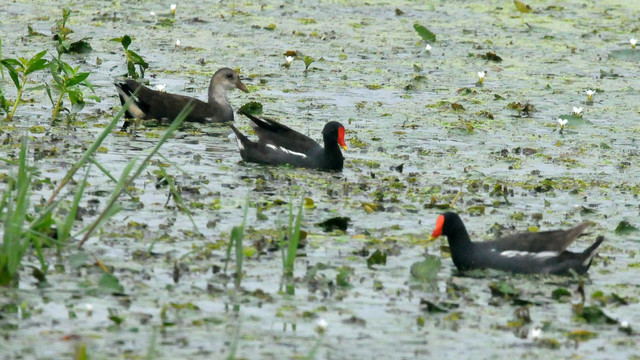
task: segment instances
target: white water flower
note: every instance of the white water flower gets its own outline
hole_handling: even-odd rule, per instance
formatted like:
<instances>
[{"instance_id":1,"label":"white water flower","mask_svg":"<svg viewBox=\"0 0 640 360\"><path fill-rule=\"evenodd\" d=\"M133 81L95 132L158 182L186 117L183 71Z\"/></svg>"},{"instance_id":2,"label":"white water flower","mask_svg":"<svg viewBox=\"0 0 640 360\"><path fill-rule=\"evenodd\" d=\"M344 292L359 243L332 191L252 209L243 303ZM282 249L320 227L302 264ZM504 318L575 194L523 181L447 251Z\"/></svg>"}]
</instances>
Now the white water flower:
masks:
<instances>
[{"instance_id":1,"label":"white water flower","mask_svg":"<svg viewBox=\"0 0 640 360\"><path fill-rule=\"evenodd\" d=\"M561 128L561 130L564 129L564 128L568 121L567 119L558 118L557 121Z\"/></svg>"},{"instance_id":2,"label":"white water flower","mask_svg":"<svg viewBox=\"0 0 640 360\"><path fill-rule=\"evenodd\" d=\"M543 332L541 327L540 326L536 326L532 328L531 328L528 334L528 338L535 341L536 340L538 340L542 338L542 334Z\"/></svg>"},{"instance_id":3,"label":"white water flower","mask_svg":"<svg viewBox=\"0 0 640 360\"><path fill-rule=\"evenodd\" d=\"M327 321L322 318L319 318L316 323L315 331L319 334L324 334L325 331L328 325Z\"/></svg>"},{"instance_id":4,"label":"white water flower","mask_svg":"<svg viewBox=\"0 0 640 360\"><path fill-rule=\"evenodd\" d=\"M632 38L630 39L629 40L629 41L632 47L632 49L635 49L637 41L637 39L636 38Z\"/></svg>"},{"instance_id":5,"label":"white water flower","mask_svg":"<svg viewBox=\"0 0 640 360\"><path fill-rule=\"evenodd\" d=\"M154 11L150 11L150 16L154 17L157 16L155 12Z\"/></svg>"},{"instance_id":6,"label":"white water flower","mask_svg":"<svg viewBox=\"0 0 640 360\"><path fill-rule=\"evenodd\" d=\"M325 319L321 318L320 317L317 321L317 326L323 329L325 329L328 325L327 321Z\"/></svg>"},{"instance_id":7,"label":"white water flower","mask_svg":"<svg viewBox=\"0 0 640 360\"><path fill-rule=\"evenodd\" d=\"M623 328L629 328L630 326L629 322L625 320L621 321L620 322L620 327Z\"/></svg>"},{"instance_id":8,"label":"white water flower","mask_svg":"<svg viewBox=\"0 0 640 360\"><path fill-rule=\"evenodd\" d=\"M580 116L583 109L582 107L576 108L578 107L573 107L573 112L576 116Z\"/></svg>"},{"instance_id":9,"label":"white water flower","mask_svg":"<svg viewBox=\"0 0 640 360\"><path fill-rule=\"evenodd\" d=\"M479 71L477 74L479 79L478 80L479 83L483 83L484 78L486 74L485 71Z\"/></svg>"},{"instance_id":10,"label":"white water flower","mask_svg":"<svg viewBox=\"0 0 640 360\"><path fill-rule=\"evenodd\" d=\"M166 86L166 84L158 84L157 83L156 88L159 92L163 92Z\"/></svg>"},{"instance_id":11,"label":"white water flower","mask_svg":"<svg viewBox=\"0 0 640 360\"><path fill-rule=\"evenodd\" d=\"M432 47L430 44L427 44L425 48L427 52L431 51Z\"/></svg>"},{"instance_id":12,"label":"white water flower","mask_svg":"<svg viewBox=\"0 0 640 360\"><path fill-rule=\"evenodd\" d=\"M287 57L286 55L286 60L289 65L294 59L294 56L288 55Z\"/></svg>"},{"instance_id":13,"label":"white water flower","mask_svg":"<svg viewBox=\"0 0 640 360\"><path fill-rule=\"evenodd\" d=\"M93 309L93 305L89 303L87 303L86 305L85 303L85 308L87 312L88 317L89 316L92 316Z\"/></svg>"},{"instance_id":14,"label":"white water flower","mask_svg":"<svg viewBox=\"0 0 640 360\"><path fill-rule=\"evenodd\" d=\"M170 7L172 16L173 14L174 16L176 11L177 5L175 4L171 4Z\"/></svg>"},{"instance_id":15,"label":"white water flower","mask_svg":"<svg viewBox=\"0 0 640 360\"><path fill-rule=\"evenodd\" d=\"M588 97L588 101L592 101L592 97L595 93L595 91L593 90L586 90L586 93Z\"/></svg>"},{"instance_id":16,"label":"white water flower","mask_svg":"<svg viewBox=\"0 0 640 360\"><path fill-rule=\"evenodd\" d=\"M179 39L177 39L175 45L178 47L182 46L181 45L181 43Z\"/></svg>"}]
</instances>

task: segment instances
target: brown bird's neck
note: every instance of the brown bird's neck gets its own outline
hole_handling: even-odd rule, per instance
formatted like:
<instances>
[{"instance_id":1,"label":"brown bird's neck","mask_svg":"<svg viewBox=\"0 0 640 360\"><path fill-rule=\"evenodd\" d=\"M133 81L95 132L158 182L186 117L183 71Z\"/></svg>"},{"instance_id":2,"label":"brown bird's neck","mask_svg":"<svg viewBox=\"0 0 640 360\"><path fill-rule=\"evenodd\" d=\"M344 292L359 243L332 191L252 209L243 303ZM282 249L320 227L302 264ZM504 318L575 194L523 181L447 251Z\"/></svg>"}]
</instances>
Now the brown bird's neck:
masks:
<instances>
[{"instance_id":1,"label":"brown bird's neck","mask_svg":"<svg viewBox=\"0 0 640 360\"><path fill-rule=\"evenodd\" d=\"M210 84L208 94L208 101L210 104L217 103L223 106L230 106L228 101L227 96L226 90L222 84L215 83L217 82L212 77Z\"/></svg>"}]
</instances>

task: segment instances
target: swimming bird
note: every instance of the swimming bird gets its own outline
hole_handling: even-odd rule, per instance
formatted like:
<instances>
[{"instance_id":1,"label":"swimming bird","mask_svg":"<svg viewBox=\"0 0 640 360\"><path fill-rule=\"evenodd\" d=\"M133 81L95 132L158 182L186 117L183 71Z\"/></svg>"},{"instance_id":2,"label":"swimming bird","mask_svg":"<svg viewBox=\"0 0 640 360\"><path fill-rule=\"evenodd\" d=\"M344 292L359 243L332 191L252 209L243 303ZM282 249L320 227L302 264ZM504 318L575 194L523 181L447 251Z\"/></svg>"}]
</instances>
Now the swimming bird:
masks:
<instances>
[{"instance_id":1,"label":"swimming bird","mask_svg":"<svg viewBox=\"0 0 640 360\"><path fill-rule=\"evenodd\" d=\"M237 88L244 92L249 91L241 81L237 72L228 68L221 68L211 77L208 93L208 101L204 102L198 99L187 96L167 93L150 89L134 80L129 79L122 83L115 84L122 105L134 94L135 90L139 89L125 115L127 119L137 118L142 119L173 120L191 100L194 104L194 108L184 121L217 123L232 122L234 118L233 110L227 98L227 91ZM126 121L122 129L125 130L129 125L130 121Z\"/></svg>"},{"instance_id":2,"label":"swimming bird","mask_svg":"<svg viewBox=\"0 0 640 360\"><path fill-rule=\"evenodd\" d=\"M344 159L340 147L346 150L345 135L345 129L339 122L333 121L327 123L322 132L324 143L324 148L312 139L288 127L270 119L261 119L241 110L239 112L249 118L259 140L255 142L250 140L236 128L231 125L236 137L241 156L244 161L272 165L291 165L297 167L338 171L342 170Z\"/></svg>"},{"instance_id":3,"label":"swimming bird","mask_svg":"<svg viewBox=\"0 0 640 360\"><path fill-rule=\"evenodd\" d=\"M524 273L531 274L535 273L567 275L574 271L579 274L583 274L587 272L598 247L604 240L604 236L598 236L593 244L581 253L570 252L565 249L588 227L589 222L584 222L566 230L556 230L531 233L519 233L488 242L471 242L464 224L458 214L451 212L447 212L438 216L435 228L431 236L433 240L442 235L447 236L453 262L459 271L488 268L517 273Z\"/></svg>"}]
</instances>

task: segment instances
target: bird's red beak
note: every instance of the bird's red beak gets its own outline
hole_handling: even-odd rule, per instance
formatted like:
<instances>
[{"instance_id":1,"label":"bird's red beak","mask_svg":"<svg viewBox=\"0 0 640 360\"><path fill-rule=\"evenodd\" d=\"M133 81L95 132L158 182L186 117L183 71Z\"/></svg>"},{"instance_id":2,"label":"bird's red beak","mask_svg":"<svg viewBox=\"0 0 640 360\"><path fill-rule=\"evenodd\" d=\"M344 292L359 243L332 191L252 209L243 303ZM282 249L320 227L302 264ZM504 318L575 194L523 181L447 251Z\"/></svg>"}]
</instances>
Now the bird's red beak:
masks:
<instances>
[{"instance_id":1,"label":"bird's red beak","mask_svg":"<svg viewBox=\"0 0 640 360\"><path fill-rule=\"evenodd\" d=\"M436 225L430 237L430 240L434 240L438 238L438 237L442 235L443 228L445 220L445 219L444 215L439 215L436 221Z\"/></svg>"},{"instance_id":2,"label":"bird's red beak","mask_svg":"<svg viewBox=\"0 0 640 360\"><path fill-rule=\"evenodd\" d=\"M347 145L346 145L344 137L345 137L345 131L344 127L340 127L338 131L338 143L346 152L347 148Z\"/></svg>"}]
</instances>

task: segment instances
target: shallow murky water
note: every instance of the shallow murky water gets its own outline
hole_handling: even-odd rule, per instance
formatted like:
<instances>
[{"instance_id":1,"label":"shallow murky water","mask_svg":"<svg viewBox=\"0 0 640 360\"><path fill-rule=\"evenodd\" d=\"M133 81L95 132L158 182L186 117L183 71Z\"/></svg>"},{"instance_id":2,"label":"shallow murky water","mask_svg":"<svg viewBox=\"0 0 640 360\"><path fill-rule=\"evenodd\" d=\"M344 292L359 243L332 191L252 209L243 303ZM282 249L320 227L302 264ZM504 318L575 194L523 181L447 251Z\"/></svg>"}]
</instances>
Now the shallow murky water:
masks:
<instances>
[{"instance_id":1,"label":"shallow murky water","mask_svg":"<svg viewBox=\"0 0 640 360\"><path fill-rule=\"evenodd\" d=\"M618 325L587 324L573 318L572 298L556 301L551 293L560 287L576 293L578 279L487 274L481 277L459 277L446 255L434 284L415 284L409 269L427 253L441 255L440 243L426 243L439 210L427 205L450 203L463 190L455 205L475 240L491 240L493 224L514 230L563 228L587 219L594 222L589 235L572 248L583 249L600 233L607 237L584 285L587 305L599 305L613 319L639 324L638 232L618 236L614 231L622 219L640 227L638 144L638 57L619 55L638 34L639 5L621 1L530 3L535 12L520 15L511 1L437 2L433 3L328 1L312 5L300 1L179 4L173 26L161 26L150 11L166 18L169 4L104 2L71 3L71 39L88 37L94 52L65 58L88 72L101 102L88 104L72 131L61 125L42 134L32 134L31 148L58 149L58 155L32 162L41 170L39 177L58 181L120 108L113 84L126 72L121 44L108 40L127 34L134 38L131 47L150 63L146 76L152 84L168 84L165 90L205 98L209 77L219 67L239 68L252 93L229 93L234 108L252 100L262 102L265 113L317 139L325 122L336 119L346 125L349 144L344 172L337 174L243 164L227 128L192 125L181 130L161 149L190 209L197 229L171 200L169 187L156 187L155 162L135 184L138 202L123 198L124 210L114 217L80 251L71 245L59 259L52 254L48 287L38 288L26 268L19 289L2 291L0 317L2 358L53 359L72 356L75 345L85 343L91 358L226 358L235 345L237 358L276 359L306 357L317 345L316 359L452 357L461 358L578 358L637 359L637 337L618 330ZM288 221L288 202L305 196L315 201L315 207L303 210L303 228L309 235L296 263L295 296L281 292L281 252L263 250L244 262L243 292L234 292L233 280L221 273L230 230L241 222L246 196L250 201L246 246L259 247L276 236L277 228ZM46 35L61 14L61 5L31 1L0 3L3 57L30 56L45 48L56 53L50 37L27 37L27 24ZM1 127L3 157L16 156L19 136L33 125L49 126L50 104L44 91L27 92L14 121ZM164 128L143 128L137 137L113 133L97 160L116 176L130 159L152 148ZM83 206L94 200L104 207L114 185L94 167ZM118 296L100 290L101 271L92 256L110 268L125 290ZM349 216L352 222L346 232L325 233L314 224L335 216ZM488 285L502 280L521 290L516 302L493 297ZM306 73L300 59L284 69L284 51L294 50L317 59ZM556 118L571 113L573 107L583 107L584 124L569 124L561 133ZM438 35L429 53L412 27L419 22ZM368 268L362 248L371 253L378 248L388 253L387 264ZM521 304L527 304L531 323L515 326ZM535 110L526 115L507 107L514 102L533 104ZM427 313L421 299L449 308L445 313ZM536 326L542 326L544 342L521 337ZM47 185L33 193L34 203L51 195ZM480 58L490 50L504 59L499 63ZM12 84L6 75L1 88L13 100ZM323 336L315 330L320 317L329 323ZM81 265L70 264L70 255L87 254ZM589 340L572 340L581 330L594 334ZM380 211L367 212L363 203L380 204ZM476 85L479 70L487 72L483 86ZM508 203L494 188L506 185ZM239 115L235 124L247 131L247 121ZM593 102L587 102L586 89L597 90ZM48 73L34 75L34 81L50 81ZM348 285L337 280L338 273L348 273ZM12 174L12 168L1 162L0 173ZM181 269L179 283L173 281L174 267ZM77 227L84 227L93 219L89 214ZM404 163L402 174L389 169ZM483 206L483 216L470 214Z\"/></svg>"}]
</instances>

